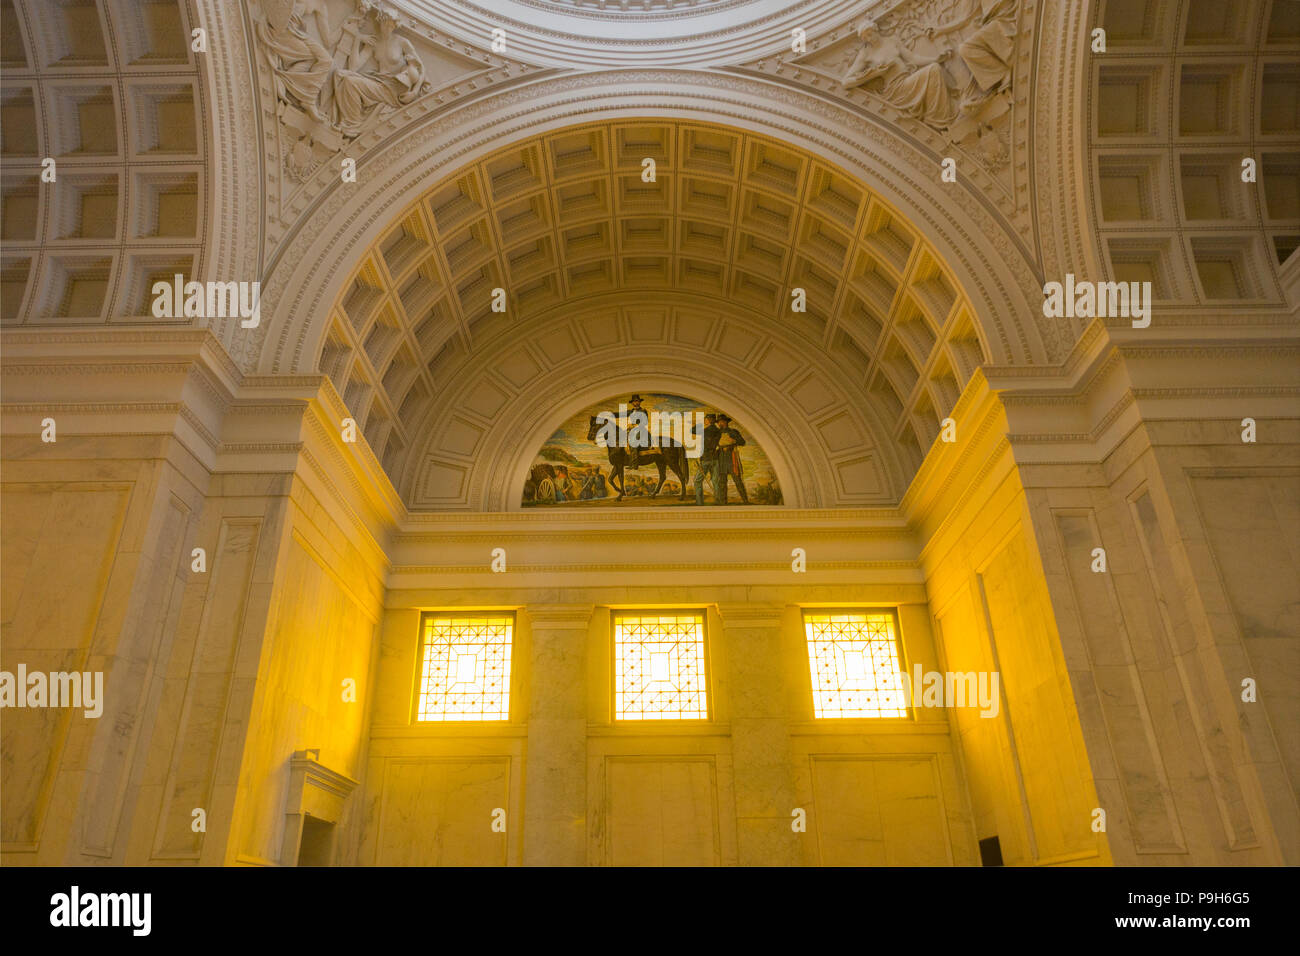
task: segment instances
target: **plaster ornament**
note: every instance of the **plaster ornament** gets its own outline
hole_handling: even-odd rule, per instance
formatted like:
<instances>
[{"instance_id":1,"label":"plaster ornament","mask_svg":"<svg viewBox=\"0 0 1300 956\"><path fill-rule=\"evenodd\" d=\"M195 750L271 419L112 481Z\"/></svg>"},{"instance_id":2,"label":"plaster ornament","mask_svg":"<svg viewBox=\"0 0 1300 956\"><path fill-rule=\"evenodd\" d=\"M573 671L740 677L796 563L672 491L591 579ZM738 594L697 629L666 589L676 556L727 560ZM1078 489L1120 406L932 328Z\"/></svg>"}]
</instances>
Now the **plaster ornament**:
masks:
<instances>
[{"instance_id":1,"label":"plaster ornament","mask_svg":"<svg viewBox=\"0 0 1300 956\"><path fill-rule=\"evenodd\" d=\"M431 91L422 59L411 42L396 32L396 17L365 0L356 0L353 12L344 17L336 30L331 25L325 0L261 0L264 19L254 27L274 77L280 122L301 134L286 160L286 168L295 179L304 178L317 163L309 162L309 152L315 144L333 152L357 136L374 117L405 106Z\"/></svg>"},{"instance_id":2,"label":"plaster ornament","mask_svg":"<svg viewBox=\"0 0 1300 956\"><path fill-rule=\"evenodd\" d=\"M962 109L969 112L990 96L1011 83L1016 31L1016 0L973 0L966 15L927 30L927 36L933 39L951 35L969 27L972 31L957 45L956 52L971 75L971 83L963 94Z\"/></svg>"},{"instance_id":3,"label":"plaster ornament","mask_svg":"<svg viewBox=\"0 0 1300 956\"><path fill-rule=\"evenodd\" d=\"M955 109L941 64L952 55L948 50L935 57L918 56L903 46L893 37L883 35L876 21L868 19L861 24L857 34L863 44L841 82L845 88L868 85L880 81L874 92L901 112L941 130L946 129L956 116Z\"/></svg>"},{"instance_id":4,"label":"plaster ornament","mask_svg":"<svg viewBox=\"0 0 1300 956\"><path fill-rule=\"evenodd\" d=\"M304 137L296 142L289 150L284 161L286 171L295 182L302 182L306 180L318 165L309 137Z\"/></svg>"},{"instance_id":5,"label":"plaster ornament","mask_svg":"<svg viewBox=\"0 0 1300 956\"><path fill-rule=\"evenodd\" d=\"M862 44L840 79L844 89L861 87L876 95L903 114L941 133L951 142L971 148L991 168L1006 164L1010 156L1002 133L1010 107L1018 7L1017 0L924 0L917 2L903 0L860 24L857 35Z\"/></svg>"}]
</instances>

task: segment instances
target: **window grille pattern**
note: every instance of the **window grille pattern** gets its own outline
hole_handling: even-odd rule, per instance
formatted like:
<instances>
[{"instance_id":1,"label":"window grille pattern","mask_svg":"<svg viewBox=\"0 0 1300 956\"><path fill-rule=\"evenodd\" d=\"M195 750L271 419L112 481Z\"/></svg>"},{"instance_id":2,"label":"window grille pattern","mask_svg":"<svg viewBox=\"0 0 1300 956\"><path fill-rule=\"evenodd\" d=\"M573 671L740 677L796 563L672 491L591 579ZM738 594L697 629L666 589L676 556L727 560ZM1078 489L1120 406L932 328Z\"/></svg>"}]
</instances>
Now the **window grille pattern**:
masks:
<instances>
[{"instance_id":1,"label":"window grille pattern","mask_svg":"<svg viewBox=\"0 0 1300 956\"><path fill-rule=\"evenodd\" d=\"M812 677L815 717L820 718L867 718L906 717L908 713L893 615L885 613L805 612L804 617Z\"/></svg>"},{"instance_id":2,"label":"window grille pattern","mask_svg":"<svg viewBox=\"0 0 1300 956\"><path fill-rule=\"evenodd\" d=\"M672 614L635 613L615 615L615 717L619 720L679 720L708 718L704 646L704 620L702 614Z\"/></svg>"},{"instance_id":3,"label":"window grille pattern","mask_svg":"<svg viewBox=\"0 0 1300 956\"><path fill-rule=\"evenodd\" d=\"M427 615L423 625L423 661L417 713L419 721L484 721L508 719L513 616L498 614L478 615Z\"/></svg>"}]
</instances>

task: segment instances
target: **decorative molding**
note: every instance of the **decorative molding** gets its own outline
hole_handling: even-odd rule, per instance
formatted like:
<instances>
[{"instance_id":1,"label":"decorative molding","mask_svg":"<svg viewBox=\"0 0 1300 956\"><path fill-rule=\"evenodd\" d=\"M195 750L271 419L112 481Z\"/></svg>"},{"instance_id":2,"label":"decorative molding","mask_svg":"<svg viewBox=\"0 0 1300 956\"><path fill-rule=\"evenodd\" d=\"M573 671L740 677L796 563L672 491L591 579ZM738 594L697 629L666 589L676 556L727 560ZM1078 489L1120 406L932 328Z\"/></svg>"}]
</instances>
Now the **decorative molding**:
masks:
<instances>
[{"instance_id":1,"label":"decorative molding","mask_svg":"<svg viewBox=\"0 0 1300 956\"><path fill-rule=\"evenodd\" d=\"M229 443L220 446L221 452L233 454L244 453L282 453L299 454L307 445L303 442L267 442L265 443Z\"/></svg>"},{"instance_id":2,"label":"decorative molding","mask_svg":"<svg viewBox=\"0 0 1300 956\"><path fill-rule=\"evenodd\" d=\"M290 761L291 780L287 813L301 812L303 794L308 786L317 788L325 793L340 799L346 799L360 783L348 776L325 766L319 762L320 749L294 751Z\"/></svg>"},{"instance_id":3,"label":"decorative molding","mask_svg":"<svg viewBox=\"0 0 1300 956\"><path fill-rule=\"evenodd\" d=\"M162 412L178 414L183 406L179 403L61 403L57 401L51 401L47 403L6 403L0 406L6 414L38 414L55 410L61 413L117 415ZM132 434L161 434L164 432L133 432Z\"/></svg>"},{"instance_id":4,"label":"decorative molding","mask_svg":"<svg viewBox=\"0 0 1300 956\"><path fill-rule=\"evenodd\" d=\"M800 509L762 506L742 507L737 506L726 511L705 509L691 518L693 524L723 528L737 522L769 522L775 525L803 526L810 519L824 520L829 528L846 528L853 522L864 522L863 533L874 525L893 523L901 530L906 526L897 507L876 508ZM412 512L405 518L404 527L496 525L506 521L512 526L525 526L530 523L547 524L556 522L556 516L543 510L508 514L460 512ZM663 516L656 512L640 509L626 512L588 511L564 521L564 528L580 528L586 525L642 523L663 527ZM857 529L850 529L851 533L860 533ZM439 536L444 532L430 531Z\"/></svg>"},{"instance_id":5,"label":"decorative molding","mask_svg":"<svg viewBox=\"0 0 1300 956\"><path fill-rule=\"evenodd\" d=\"M179 408L179 416L191 426L212 452L217 452L221 447L220 440L209 429L199 416L186 404L181 404Z\"/></svg>"},{"instance_id":6,"label":"decorative molding","mask_svg":"<svg viewBox=\"0 0 1300 956\"><path fill-rule=\"evenodd\" d=\"M756 0L615 0L620 6L615 12L610 9L610 0L515 0L515 2L552 14L559 12L622 24L635 24L660 20L680 20L735 11L749 4L757 5ZM635 8L639 1L643 9Z\"/></svg>"},{"instance_id":7,"label":"decorative molding","mask_svg":"<svg viewBox=\"0 0 1300 956\"><path fill-rule=\"evenodd\" d=\"M595 610L595 604L529 604L524 611L534 630L586 630L590 623ZM407 568L394 568L395 572L407 571ZM483 571L480 566L477 571Z\"/></svg>"},{"instance_id":8,"label":"decorative molding","mask_svg":"<svg viewBox=\"0 0 1300 956\"><path fill-rule=\"evenodd\" d=\"M578 564L542 564L534 565L514 564L510 566L510 575L546 573L569 574L656 572L693 572L790 571L790 561L719 563L715 561L691 563L648 563L642 564L621 562ZM817 572L828 571L917 570L920 566L918 562L910 560L892 561L816 561ZM393 565L391 574L447 574L480 575L486 573L482 564L472 565Z\"/></svg>"},{"instance_id":9,"label":"decorative molding","mask_svg":"<svg viewBox=\"0 0 1300 956\"><path fill-rule=\"evenodd\" d=\"M762 50L788 46L791 28L799 25L811 36L856 14L862 0L684 0L694 8L685 10L682 0L659 0L653 6L671 9L637 10L621 0L617 13L580 8L580 4L562 4L538 0L516 0L504 10L502 0L465 0L406 0L405 6L444 24L459 36L486 36L494 26L507 29L520 56L561 67L604 68L624 66L631 62L666 67L735 62Z\"/></svg>"},{"instance_id":10,"label":"decorative molding","mask_svg":"<svg viewBox=\"0 0 1300 956\"><path fill-rule=\"evenodd\" d=\"M1041 298L1041 282L1014 242L975 197L964 191L946 193L938 204L933 163L880 121L871 122L819 98L749 77L660 71L614 71L541 80L441 115L437 124L425 121L379 154L368 157L364 192L333 189L309 219L302 220L263 288L264 320L256 330L236 330L233 352L246 369L255 363L267 371L301 367L304 360L314 364L328 305L336 297L360 242L368 242L419 192L462 163L465 155L519 140L541 126L597 110L609 115L661 115L666 108L689 111L696 119L751 127L757 122L842 164L896 206L933 242L938 237L939 251L973 301L976 320L997 343L995 359L1041 363L1039 335L1047 335L1048 358L1063 355L1070 344L1054 338L1054 323L1017 329L1015 348L997 316L1032 315ZM953 206L975 226L968 230L950 213ZM1001 276L1016 275L1014 294ZM274 343L267 339L271 327L281 331Z\"/></svg>"},{"instance_id":11,"label":"decorative molding","mask_svg":"<svg viewBox=\"0 0 1300 956\"><path fill-rule=\"evenodd\" d=\"M774 629L779 627L786 608L785 604L718 602L717 607L725 629L729 630L752 629ZM905 565L909 568L917 567L916 562L892 562L886 563L891 567L899 567ZM831 565L818 562L818 568L832 568ZM858 566L858 562L852 562L853 566ZM873 568L878 566L873 563Z\"/></svg>"},{"instance_id":12,"label":"decorative molding","mask_svg":"<svg viewBox=\"0 0 1300 956\"><path fill-rule=\"evenodd\" d=\"M855 541L872 540L909 541L911 536L907 528L873 529L839 529L798 522L797 531L791 527L766 527L751 524L731 529L714 526L705 528L693 525L665 527L661 525L655 531L655 540L682 539L693 542L705 538L712 542L753 542L765 539L787 542L794 533L807 536L811 540L846 540ZM625 527L605 529L580 529L572 531L544 530L511 530L507 528L486 530L478 534L462 533L434 534L403 532L394 537L393 548L461 544L479 544L488 538L505 543L522 542L545 544L561 544L616 538L627 532ZM828 511L807 513L823 520ZM631 516L620 514L619 518Z\"/></svg>"}]
</instances>

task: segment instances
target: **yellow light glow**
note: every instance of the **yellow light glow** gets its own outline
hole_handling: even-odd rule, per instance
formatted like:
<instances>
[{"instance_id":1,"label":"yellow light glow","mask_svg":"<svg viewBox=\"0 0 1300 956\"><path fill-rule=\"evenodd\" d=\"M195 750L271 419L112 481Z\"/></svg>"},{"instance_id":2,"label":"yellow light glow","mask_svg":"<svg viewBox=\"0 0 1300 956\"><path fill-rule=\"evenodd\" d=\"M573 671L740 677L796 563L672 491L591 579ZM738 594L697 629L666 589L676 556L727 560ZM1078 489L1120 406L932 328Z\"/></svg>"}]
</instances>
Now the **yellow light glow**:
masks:
<instances>
[{"instance_id":1,"label":"yellow light glow","mask_svg":"<svg viewBox=\"0 0 1300 956\"><path fill-rule=\"evenodd\" d=\"M861 718L906 717L908 713L903 684L893 615L885 613L805 612L804 617L812 677L815 717L820 718Z\"/></svg>"},{"instance_id":2,"label":"yellow light glow","mask_svg":"<svg viewBox=\"0 0 1300 956\"><path fill-rule=\"evenodd\" d=\"M683 720L708 718L704 649L704 614L656 614L651 611L615 615L615 715L617 720Z\"/></svg>"},{"instance_id":3,"label":"yellow light glow","mask_svg":"<svg viewBox=\"0 0 1300 956\"><path fill-rule=\"evenodd\" d=\"M513 616L498 614L478 615L426 615L423 628L423 662L417 719L421 721L487 721L508 719Z\"/></svg>"}]
</instances>

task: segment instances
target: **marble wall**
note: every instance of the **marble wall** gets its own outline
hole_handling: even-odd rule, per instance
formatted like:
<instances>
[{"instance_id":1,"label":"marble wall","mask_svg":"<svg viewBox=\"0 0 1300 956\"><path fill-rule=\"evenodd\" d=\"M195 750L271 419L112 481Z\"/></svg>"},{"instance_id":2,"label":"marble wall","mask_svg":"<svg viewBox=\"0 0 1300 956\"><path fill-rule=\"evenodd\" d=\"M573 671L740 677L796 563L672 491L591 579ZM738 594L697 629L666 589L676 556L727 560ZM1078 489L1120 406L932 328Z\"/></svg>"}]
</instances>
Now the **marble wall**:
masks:
<instances>
[{"instance_id":1,"label":"marble wall","mask_svg":"<svg viewBox=\"0 0 1300 956\"><path fill-rule=\"evenodd\" d=\"M3 863L122 862L139 792L139 770L156 718L163 663L170 652L188 566L187 546L202 499L202 471L182 446L164 436L64 437L62 444L38 441L39 426L26 435L7 435L4 440L3 549L3 658L6 671L77 671L103 675L102 712L95 718L76 708L9 709L5 711L2 735L5 784Z\"/></svg>"},{"instance_id":2,"label":"marble wall","mask_svg":"<svg viewBox=\"0 0 1300 956\"><path fill-rule=\"evenodd\" d=\"M1294 799L1295 719L1300 658L1294 612L1299 577L1292 544L1298 473L1261 468L1255 450L1244 448L1231 426L1218 449L1201 440L1193 448L1152 446L1172 436L1157 424L1135 433L1104 486L1036 488L1032 496L1062 638L1096 770L1100 800L1109 810L1112 849L1119 862L1148 865L1189 862L1223 865L1237 861L1265 864L1296 858L1297 840ZM1104 547L1109 568L1105 575L1091 571L1089 553ZM1248 456L1257 461L1231 475L1230 461ZM1216 459L1211 474L1199 474L1195 460ZM1257 683L1255 700L1243 700L1247 678ZM1046 480L1041 468L1029 480Z\"/></svg>"},{"instance_id":3,"label":"marble wall","mask_svg":"<svg viewBox=\"0 0 1300 956\"><path fill-rule=\"evenodd\" d=\"M1282 382L1293 379L1295 352L1263 345L1216 354L1190 348L1130 349L1096 366L1088 395L1098 412L1092 460L1055 460L1043 444L1025 440L1019 472L1078 715L1099 805L1107 811L1107 843L1115 863L1135 865L1279 864L1300 859L1300 828L1295 801L1296 707L1300 694L1300 632L1295 615L1300 576L1295 547L1300 481L1300 424ZM1031 402L1014 409L1013 432L1034 433L1050 411ZM1256 422L1254 441L1243 440L1247 416Z\"/></svg>"},{"instance_id":4,"label":"marble wall","mask_svg":"<svg viewBox=\"0 0 1300 956\"><path fill-rule=\"evenodd\" d=\"M389 590L382 640L359 857L360 864L451 865L463 862L616 865L762 865L910 863L973 863L977 857L961 774L943 713L920 712L918 719L814 721L808 656L799 602L811 592L793 588L575 588L557 605L555 592L539 589ZM418 658L420 608L516 608L511 720L503 724L449 725L412 721ZM703 607L711 703L709 719L655 726L612 720L612 610L628 606ZM905 658L931 669L936 659L922 591L916 584L812 590L818 599L880 605L889 593L899 606ZM491 833L491 814L500 807L511 823L504 833ZM425 812L413 812L416 793ZM796 831L796 809L806 824Z\"/></svg>"},{"instance_id":5,"label":"marble wall","mask_svg":"<svg viewBox=\"0 0 1300 956\"><path fill-rule=\"evenodd\" d=\"M1066 671L1028 504L1006 437L1007 423L999 401L985 389L964 396L960 429L968 436L965 446L941 450L916 487L924 502L914 502L925 540L922 557L941 661L946 671L998 674L1001 707L993 718L969 709L953 708L948 711L967 780L977 840L997 838L1004 861L1009 865L1102 864L1110 862L1105 836L1093 832L1091 812L1098 804L1074 695Z\"/></svg>"},{"instance_id":6,"label":"marble wall","mask_svg":"<svg viewBox=\"0 0 1300 956\"><path fill-rule=\"evenodd\" d=\"M156 398L178 398L196 388L206 364L192 356L146 379L147 367L104 367L101 381L85 370L36 384L58 424L57 441L41 442L41 415L16 401L4 415L3 590L0 607L5 670L101 672L104 710L98 718L64 707L6 709L1 733L5 782L3 861L8 864L104 863L165 865L279 862L297 835L285 823L292 753L311 748L332 772L357 774L368 724L369 686L386 568L382 550L334 490L347 462L332 462L310 418L332 414L306 397L250 422L265 433L284 427L300 442L263 444L274 456L223 459L204 440L224 423L202 421L220 396L209 377L203 391L212 405L154 402L138 406L61 404L59 391L152 392ZM30 380L19 377L9 395L20 400ZM224 422L227 437L238 438L239 419ZM357 688L351 701L341 695L345 678Z\"/></svg>"},{"instance_id":7,"label":"marble wall","mask_svg":"<svg viewBox=\"0 0 1300 956\"><path fill-rule=\"evenodd\" d=\"M1170 366L1196 357L1133 354L1086 336L1059 382L1035 396L979 373L954 410L960 441L935 444L900 508L833 512L749 509L684 516L668 530L653 513L582 519L550 514L409 515L365 446L340 441L344 407L327 382L225 384L204 357L190 354L145 388L116 381L105 393L151 398L110 412L68 402L58 443L45 444L23 390L5 412L1 616L5 668L102 670L106 688L102 718L56 708L6 710L0 736L5 776L3 863L292 864L305 858L348 865L778 865L979 864L979 841L996 836L1007 863L1044 865L1285 863L1297 861L1296 606L1300 427L1276 383L1285 355L1206 365L1205 379L1266 380L1245 398L1190 405ZM920 708L901 720L815 720L803 607L896 608L906 670L998 673L997 710ZM517 614L509 721L455 727L413 721L422 610L505 609ZM612 713L612 610L633 607L704 609L710 718L664 726L614 721ZM61 387L76 396L99 386L72 370ZM1261 439L1243 443L1239 420L1253 408ZM508 551L508 570L492 571L494 549Z\"/></svg>"}]
</instances>

